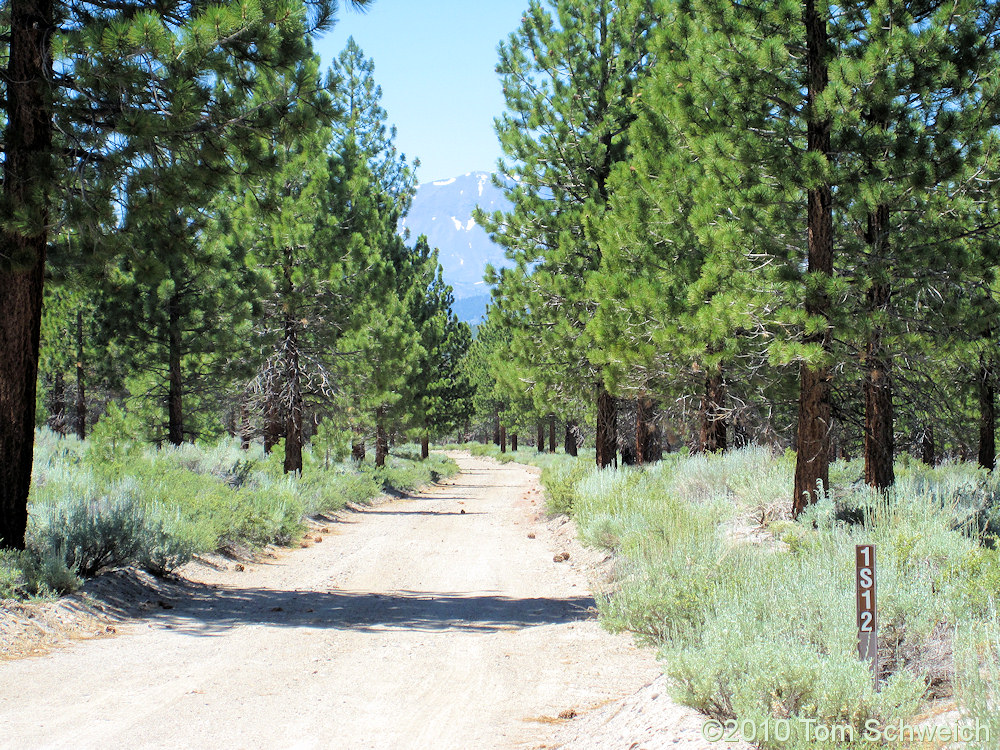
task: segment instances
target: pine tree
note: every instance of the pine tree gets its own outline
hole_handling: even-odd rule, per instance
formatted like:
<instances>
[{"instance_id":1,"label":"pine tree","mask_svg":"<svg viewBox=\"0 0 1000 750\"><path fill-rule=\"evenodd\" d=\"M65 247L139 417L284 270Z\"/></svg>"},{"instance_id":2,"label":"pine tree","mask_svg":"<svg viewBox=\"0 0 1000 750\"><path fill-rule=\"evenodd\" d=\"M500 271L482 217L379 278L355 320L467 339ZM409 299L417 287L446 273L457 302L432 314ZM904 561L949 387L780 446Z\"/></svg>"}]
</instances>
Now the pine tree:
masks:
<instances>
[{"instance_id":1,"label":"pine tree","mask_svg":"<svg viewBox=\"0 0 1000 750\"><path fill-rule=\"evenodd\" d=\"M374 80L374 65L351 38L331 70L336 82L334 104L343 115L334 122L324 216L317 242L342 263L338 296L342 302L339 333L333 344L339 355L340 398L349 400L341 411L351 416L352 428L358 436L356 455L363 455L361 435L372 426L376 434L376 465L383 465L387 452L390 421L406 419L411 403L407 384L418 361L424 354L410 309L407 271L411 252L396 230L409 207L415 190L414 166L395 147L395 128L389 126L381 101L381 90Z\"/></svg>"},{"instance_id":2,"label":"pine tree","mask_svg":"<svg viewBox=\"0 0 1000 750\"><path fill-rule=\"evenodd\" d=\"M152 423L159 425L150 436L157 444L164 440L174 445L218 429L221 425L211 423L212 402L221 399L237 376L247 376L233 365L241 361L240 352L250 330L250 321L259 292L238 248L221 241L213 229L220 221L219 212L229 210L230 200L220 200L220 184L226 173L223 167L193 164L179 158L168 166L151 170L148 183L129 197L121 238L132 238L132 251L120 256L113 267L109 267L98 306L101 339L117 349L121 365L130 371L129 391L149 402ZM202 169L212 172L213 178L198 179Z\"/></svg>"},{"instance_id":3,"label":"pine tree","mask_svg":"<svg viewBox=\"0 0 1000 750\"><path fill-rule=\"evenodd\" d=\"M412 251L397 233L400 220L407 214L415 189L415 167L395 147L396 131L381 104L382 92L374 77L374 65L352 38L338 57L332 72L337 81L335 103L344 116L334 123L327 226L323 241L350 265L349 286L340 295L351 302L344 333L337 345L342 353L341 377L352 384L345 394L350 394L355 431L363 432L371 425L375 430L375 464L381 466L386 459L390 421L406 421L411 400L407 385L423 351L412 315L408 274Z\"/></svg>"},{"instance_id":4,"label":"pine tree","mask_svg":"<svg viewBox=\"0 0 1000 750\"><path fill-rule=\"evenodd\" d=\"M561 0L544 5L536 0L529 5L519 28L500 48L498 71L503 82L507 110L495 124L507 160L500 163L496 183L513 203L512 212L476 216L515 264L497 279L496 313L512 334L511 352L524 377L533 381L538 398L548 398L550 411L562 411L591 396L597 403L597 464L603 467L616 462L614 399L605 389L601 370L590 363L585 325L594 313L598 303L587 291L588 278L599 266L600 250L588 234L588 223L605 211L611 167L624 157L627 131L633 119L629 98L646 65L645 41L653 19L651 4L641 0L588 2Z\"/></svg>"},{"instance_id":5,"label":"pine tree","mask_svg":"<svg viewBox=\"0 0 1000 750\"><path fill-rule=\"evenodd\" d=\"M799 362L800 374L794 513L799 513L827 481L834 418L832 392L834 366L850 362L859 338L866 353L870 451L880 450L879 468L868 480L879 487L891 480L891 393L874 381L886 382L889 321L902 318L890 300L891 278L905 278L912 293L930 276L927 257L893 252L888 232L906 233L908 248L934 238L958 237L971 229L969 222L935 208L942 197L962 192L961 154L974 171L986 165L977 157L991 121L974 113L976 103L993 99L986 72L993 69L992 10L985 15L969 8L954 16L946 7L854 5L839 9L836 15L814 3L775 2L748 8L717 0L675 5L655 52L670 61L657 69L664 79L666 117L697 170L690 222L697 240L712 251L715 264L731 259L760 269L754 286L774 296L749 331L767 337L772 362ZM884 69L886 60L896 59L900 65Z\"/></svg>"},{"instance_id":6,"label":"pine tree","mask_svg":"<svg viewBox=\"0 0 1000 750\"><path fill-rule=\"evenodd\" d=\"M636 121L630 129L629 159L619 164L612 175L609 209L600 222L601 269L590 278L591 293L602 301L587 329L596 345L590 359L602 367L612 390L637 397L633 426L628 426L631 459L636 462L655 456L651 391L677 402L700 401L697 449L709 451L724 450L727 444L726 374L736 369L737 360L758 362L764 357L750 335L769 300L755 291L758 284L746 254L737 252L705 231L703 226L718 223L714 196L724 188L716 177L706 171L686 143L686 135L675 119L677 93L676 66L684 54L679 44L675 51L669 38L656 47L658 66L641 86L635 98Z\"/></svg>"},{"instance_id":7,"label":"pine tree","mask_svg":"<svg viewBox=\"0 0 1000 750\"><path fill-rule=\"evenodd\" d=\"M278 431L284 436L284 471L302 472L305 399L311 389L323 390L329 379L329 362L318 353L325 349L324 337L335 334L339 320L329 314L336 308L337 281L341 274L340 259L329 252L330 248L317 240L328 179L326 148L330 141L331 100L319 78L316 56L298 66L293 74L266 77L260 96L289 102L288 106L273 113L273 121L258 142L258 151L247 158L270 166L243 196L243 203L233 222L236 242L245 250L267 288L261 339L265 346L256 386L265 416L265 444L273 441Z\"/></svg>"},{"instance_id":8,"label":"pine tree","mask_svg":"<svg viewBox=\"0 0 1000 750\"><path fill-rule=\"evenodd\" d=\"M461 371L460 363L471 343L471 332L467 324L459 321L451 309L453 302L452 289L444 282L437 250L430 249L425 236L420 236L409 256L411 264L411 317L417 330L423 355L416 364L410 386L413 393L410 420L411 427L420 435L422 458L428 457L430 437L438 438L454 430L471 416L472 387Z\"/></svg>"},{"instance_id":9,"label":"pine tree","mask_svg":"<svg viewBox=\"0 0 1000 750\"><path fill-rule=\"evenodd\" d=\"M865 480L880 490L893 484L894 426L894 344L898 334L911 324L911 295L936 275L935 267L944 262L955 276L965 275L969 258L960 242L974 232L979 221L964 196L979 191L974 174L996 174L995 160L984 147L998 116L986 103L995 97L996 46L1000 36L1000 9L972 1L962 3L870 3L840 17L833 29L844 61L838 81L845 104L836 124L839 146L856 178L845 183L837 200L843 203L846 222L864 242L848 248L856 259L850 272L854 286L865 296L861 309L865 412Z\"/></svg>"},{"instance_id":10,"label":"pine tree","mask_svg":"<svg viewBox=\"0 0 1000 750\"><path fill-rule=\"evenodd\" d=\"M82 222L83 217L113 218L113 199L125 173L148 153L150 144L162 145L207 130L231 129L234 109L252 86L252 69L286 65L304 56L307 22L303 7L285 0L217 3L167 2L151 8L146 3L93 1L69 4L52 0L12 0L4 20L7 67L0 90L4 125L2 232L0 239L0 414L0 545L23 547L33 448L33 422L47 244L56 206L69 205L68 220ZM331 2L315 2L312 23L316 29L328 26L333 12ZM215 83L235 69L244 72L239 84L218 89ZM61 201L57 194L74 184L76 201Z\"/></svg>"}]
</instances>

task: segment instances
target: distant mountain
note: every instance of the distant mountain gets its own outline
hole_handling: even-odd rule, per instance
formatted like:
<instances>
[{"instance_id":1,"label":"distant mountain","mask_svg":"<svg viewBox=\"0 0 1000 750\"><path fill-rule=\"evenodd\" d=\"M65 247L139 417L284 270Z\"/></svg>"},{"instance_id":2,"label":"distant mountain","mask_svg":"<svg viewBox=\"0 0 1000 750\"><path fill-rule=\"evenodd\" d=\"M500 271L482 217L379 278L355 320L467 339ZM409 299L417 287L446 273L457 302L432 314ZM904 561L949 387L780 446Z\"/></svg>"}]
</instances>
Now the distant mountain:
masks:
<instances>
[{"instance_id":1,"label":"distant mountain","mask_svg":"<svg viewBox=\"0 0 1000 750\"><path fill-rule=\"evenodd\" d=\"M459 320L470 323L482 323L487 306L491 300L490 294L483 294L470 297L466 297L455 300L452 308Z\"/></svg>"},{"instance_id":2,"label":"distant mountain","mask_svg":"<svg viewBox=\"0 0 1000 750\"><path fill-rule=\"evenodd\" d=\"M482 279L487 263L501 268L510 265L503 252L472 219L473 210L478 206L487 211L507 210L511 207L501 191L493 185L490 173L472 172L458 177L427 183L419 186L408 215L401 223L401 229L409 229L413 238L423 234L427 235L430 245L440 250L439 260L443 268L445 281L453 287L456 300L455 310L461 319L474 323L481 318L489 298L489 288Z\"/></svg>"}]
</instances>

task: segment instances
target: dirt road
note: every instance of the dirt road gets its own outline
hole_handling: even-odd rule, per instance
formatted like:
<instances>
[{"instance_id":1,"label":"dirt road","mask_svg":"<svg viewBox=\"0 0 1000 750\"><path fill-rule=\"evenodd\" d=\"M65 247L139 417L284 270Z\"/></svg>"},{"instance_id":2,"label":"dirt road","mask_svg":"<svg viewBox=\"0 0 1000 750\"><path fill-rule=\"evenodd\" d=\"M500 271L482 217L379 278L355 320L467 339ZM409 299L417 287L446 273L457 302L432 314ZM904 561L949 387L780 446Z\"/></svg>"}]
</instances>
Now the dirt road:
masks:
<instances>
[{"instance_id":1,"label":"dirt road","mask_svg":"<svg viewBox=\"0 0 1000 750\"><path fill-rule=\"evenodd\" d=\"M650 654L633 648L628 637L605 634L595 621L586 577L570 545L539 517L542 501L535 474L521 466L455 454L463 473L419 496L344 515L319 542L242 571L195 566L184 571L199 583L110 638L80 643L43 657L0 663L0 747L133 748L359 748L467 750L545 746L560 728L553 721L561 712L583 712L637 690L659 673ZM569 551L569 562L553 562L554 554Z\"/></svg>"}]
</instances>

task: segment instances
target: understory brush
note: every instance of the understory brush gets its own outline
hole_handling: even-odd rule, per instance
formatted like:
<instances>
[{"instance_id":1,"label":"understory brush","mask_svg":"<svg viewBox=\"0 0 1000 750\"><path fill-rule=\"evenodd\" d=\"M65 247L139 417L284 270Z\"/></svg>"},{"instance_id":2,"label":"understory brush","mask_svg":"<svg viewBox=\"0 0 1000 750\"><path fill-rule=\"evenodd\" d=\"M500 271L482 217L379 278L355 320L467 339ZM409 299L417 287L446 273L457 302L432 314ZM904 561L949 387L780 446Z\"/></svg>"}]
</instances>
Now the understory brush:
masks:
<instances>
[{"instance_id":1,"label":"understory brush","mask_svg":"<svg viewBox=\"0 0 1000 750\"><path fill-rule=\"evenodd\" d=\"M787 513L794 458L754 446L720 455L670 456L649 467L600 471L567 458L542 472L552 510L572 511L585 542L619 553L614 589L598 601L603 620L610 629L634 632L657 647L676 696L683 702L721 720L749 721L748 726L790 720L791 736L786 740L756 738L763 748L812 748L818 746L808 726L852 726L855 740L823 747L866 747L865 725L908 722L928 700L957 693L969 717L996 722L1000 673L1000 630L993 603L1000 594L1000 560L987 535L997 481L964 466L929 468L914 462L900 468L896 487L886 495L876 494L856 480L857 464L835 464L831 492L794 522ZM868 666L856 657L855 544L877 544L880 633L880 689L875 691Z\"/></svg>"},{"instance_id":2,"label":"understory brush","mask_svg":"<svg viewBox=\"0 0 1000 750\"><path fill-rule=\"evenodd\" d=\"M81 578L120 566L137 565L158 575L167 575L199 553L253 549L269 544L290 544L302 535L304 516L339 510L349 503L364 504L385 491L405 492L457 472L457 464L437 452L424 462L403 450L404 456L391 455L383 468L341 460L330 463L328 450L319 455L306 448L302 475L284 475L280 445L267 456L259 444L243 451L237 441L227 439L210 446L190 444L158 449L124 438L127 418L120 410L111 410L88 441L59 437L45 429L37 433L26 551L0 555L0 598L21 598L70 592L78 586Z\"/></svg>"},{"instance_id":3,"label":"understory brush","mask_svg":"<svg viewBox=\"0 0 1000 750\"><path fill-rule=\"evenodd\" d=\"M957 690L965 717L972 722L978 722L979 726L988 727L993 743L981 743L974 746L986 750L996 746L996 738L1000 737L1000 616L994 608L986 619L972 624L964 629L959 640L958 659L959 665Z\"/></svg>"},{"instance_id":4,"label":"understory brush","mask_svg":"<svg viewBox=\"0 0 1000 750\"><path fill-rule=\"evenodd\" d=\"M492 443L488 444L476 443L469 443L467 444L454 447L467 450L474 456L483 457L489 457L501 463L520 462L525 463L529 452L535 452L533 448L525 448L514 451L509 450L505 452L501 452L499 446Z\"/></svg>"}]
</instances>

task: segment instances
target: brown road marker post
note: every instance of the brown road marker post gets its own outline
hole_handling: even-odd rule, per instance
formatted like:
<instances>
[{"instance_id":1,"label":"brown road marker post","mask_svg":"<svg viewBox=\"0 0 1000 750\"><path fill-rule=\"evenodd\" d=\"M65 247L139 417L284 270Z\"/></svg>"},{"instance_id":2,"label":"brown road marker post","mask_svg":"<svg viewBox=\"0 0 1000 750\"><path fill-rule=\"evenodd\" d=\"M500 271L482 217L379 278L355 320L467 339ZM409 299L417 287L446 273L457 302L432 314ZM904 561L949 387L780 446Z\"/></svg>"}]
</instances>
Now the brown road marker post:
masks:
<instances>
[{"instance_id":1,"label":"brown road marker post","mask_svg":"<svg viewBox=\"0 0 1000 750\"><path fill-rule=\"evenodd\" d=\"M876 566L875 545L856 545L856 584L857 600L858 648L859 658L863 661L868 661L873 675L875 690L879 689L878 678L878 645L876 595Z\"/></svg>"}]
</instances>

